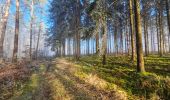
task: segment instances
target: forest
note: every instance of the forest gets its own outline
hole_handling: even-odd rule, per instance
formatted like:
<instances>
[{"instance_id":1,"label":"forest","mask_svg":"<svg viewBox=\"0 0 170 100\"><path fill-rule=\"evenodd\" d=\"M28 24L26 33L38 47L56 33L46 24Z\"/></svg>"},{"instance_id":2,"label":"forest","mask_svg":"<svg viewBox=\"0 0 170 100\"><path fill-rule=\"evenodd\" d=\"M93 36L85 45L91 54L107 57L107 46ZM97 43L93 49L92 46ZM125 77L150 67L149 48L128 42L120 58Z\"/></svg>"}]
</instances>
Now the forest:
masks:
<instances>
[{"instance_id":1,"label":"forest","mask_svg":"<svg viewBox=\"0 0 170 100\"><path fill-rule=\"evenodd\" d=\"M0 0L0 100L170 100L170 0Z\"/></svg>"}]
</instances>

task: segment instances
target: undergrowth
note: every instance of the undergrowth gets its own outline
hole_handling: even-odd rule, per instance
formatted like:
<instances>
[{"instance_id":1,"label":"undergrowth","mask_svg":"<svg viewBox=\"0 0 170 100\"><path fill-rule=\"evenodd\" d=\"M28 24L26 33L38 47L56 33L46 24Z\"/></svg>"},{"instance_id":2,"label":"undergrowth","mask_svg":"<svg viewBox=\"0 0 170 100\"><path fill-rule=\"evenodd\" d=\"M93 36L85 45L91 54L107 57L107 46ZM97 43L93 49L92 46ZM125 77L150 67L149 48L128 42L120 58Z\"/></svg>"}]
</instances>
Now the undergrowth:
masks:
<instances>
[{"instance_id":1,"label":"undergrowth","mask_svg":"<svg viewBox=\"0 0 170 100\"><path fill-rule=\"evenodd\" d=\"M96 73L99 77L105 80L110 84L115 84L121 88L129 94L129 99L135 98L146 99L154 99L152 100L159 99L168 100L170 97L170 70L170 57L160 57L152 55L148 57L145 57L145 61L146 73L137 73L136 70L136 60L135 62L131 62L129 57L119 56L121 57L116 57L108 56L107 59L107 64L103 66L101 63L101 58L97 56L90 56L82 57L79 62L75 62L81 66L81 71L78 72L79 76L84 77L86 77L86 74L90 74L92 72ZM72 59L70 60L74 61L76 60ZM108 87L108 89L113 89L109 87ZM111 86L113 85L109 85L107 86Z\"/></svg>"}]
</instances>

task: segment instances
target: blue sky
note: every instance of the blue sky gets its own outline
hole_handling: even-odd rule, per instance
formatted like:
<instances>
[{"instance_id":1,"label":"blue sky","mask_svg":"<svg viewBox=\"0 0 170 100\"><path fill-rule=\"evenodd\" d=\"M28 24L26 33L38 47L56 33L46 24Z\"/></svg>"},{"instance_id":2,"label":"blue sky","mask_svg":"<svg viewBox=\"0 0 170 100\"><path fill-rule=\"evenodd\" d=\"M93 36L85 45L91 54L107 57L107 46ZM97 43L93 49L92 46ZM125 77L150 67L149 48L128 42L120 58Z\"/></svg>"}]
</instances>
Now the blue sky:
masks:
<instances>
[{"instance_id":1,"label":"blue sky","mask_svg":"<svg viewBox=\"0 0 170 100\"><path fill-rule=\"evenodd\" d=\"M39 20L40 22L40 20L44 22L47 28L49 26L48 19L48 14L49 16L48 11L50 4L49 5L50 0L46 0L48 1L45 3L44 2L43 9L42 9L44 14L43 17L40 13L39 14L40 10L39 11L36 5L35 6L34 12L35 10L34 15L36 16L36 20ZM28 24L30 23L30 10L29 6L24 4L23 0L20 0L20 14L24 15L22 17L25 23ZM10 14L15 15L16 11L15 0L12 0L12 4L10 8Z\"/></svg>"}]
</instances>

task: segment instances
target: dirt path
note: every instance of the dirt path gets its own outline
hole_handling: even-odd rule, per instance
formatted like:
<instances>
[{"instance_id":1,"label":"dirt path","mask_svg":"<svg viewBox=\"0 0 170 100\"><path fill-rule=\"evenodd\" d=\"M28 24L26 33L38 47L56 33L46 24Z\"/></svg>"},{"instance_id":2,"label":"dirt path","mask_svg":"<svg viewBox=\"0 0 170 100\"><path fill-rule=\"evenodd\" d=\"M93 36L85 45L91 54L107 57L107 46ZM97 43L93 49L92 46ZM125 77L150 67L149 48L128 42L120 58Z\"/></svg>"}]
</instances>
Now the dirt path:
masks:
<instances>
[{"instance_id":1,"label":"dirt path","mask_svg":"<svg viewBox=\"0 0 170 100\"><path fill-rule=\"evenodd\" d=\"M126 97L121 95L122 93L115 91L105 91L101 88L104 85L106 85L105 81L104 81L96 76L94 75L90 75L90 78L86 78L82 79L82 78L76 76L75 73L78 72L79 69L73 64L63 59L56 59L58 60L51 62L53 63L50 70L47 74L48 76L47 80L49 80L49 85L50 83L50 79L52 84L55 80L55 82L59 82L56 85L52 86L52 93L56 93L51 95L55 97L52 99L59 100L97 100L126 100ZM59 88L58 84L62 85ZM98 84L99 86L101 85L101 87L99 87L98 88ZM60 92L62 93L59 93Z\"/></svg>"},{"instance_id":2,"label":"dirt path","mask_svg":"<svg viewBox=\"0 0 170 100\"><path fill-rule=\"evenodd\" d=\"M27 83L23 85L23 88L19 90L16 94L11 100L126 100L126 94L120 91L114 90L110 91L106 91L103 87L106 87L107 83L103 80L98 77L94 74L93 73L87 74L83 73L79 74L80 70L75 64L71 63L70 64L67 60L61 59L56 59L56 60L48 62L40 62L39 65L38 70L34 72Z\"/></svg>"}]
</instances>

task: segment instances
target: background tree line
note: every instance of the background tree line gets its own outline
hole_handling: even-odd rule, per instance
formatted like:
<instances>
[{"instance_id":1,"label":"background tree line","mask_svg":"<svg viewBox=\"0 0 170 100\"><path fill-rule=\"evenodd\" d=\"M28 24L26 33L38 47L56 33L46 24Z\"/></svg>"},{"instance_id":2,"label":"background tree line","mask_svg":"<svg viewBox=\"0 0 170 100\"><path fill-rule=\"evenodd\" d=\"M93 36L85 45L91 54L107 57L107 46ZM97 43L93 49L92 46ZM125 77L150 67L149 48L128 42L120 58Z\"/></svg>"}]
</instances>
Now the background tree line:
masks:
<instances>
[{"instance_id":1,"label":"background tree line","mask_svg":"<svg viewBox=\"0 0 170 100\"><path fill-rule=\"evenodd\" d=\"M8 59L14 61L12 62L16 62L18 60L16 59L21 59L22 57L31 59L33 58L37 58L37 56L44 55L47 50L47 49L44 48L45 32L45 23L43 19L44 16L46 16L44 5L46 2L46 0L0 0L0 26L0 57L3 59Z\"/></svg>"},{"instance_id":2,"label":"background tree line","mask_svg":"<svg viewBox=\"0 0 170 100\"><path fill-rule=\"evenodd\" d=\"M57 56L74 56L79 61L80 56L87 55L98 55L102 57L102 64L105 65L106 63L106 56L109 55L117 56L122 55L127 55L131 56L131 61L137 60L137 72L145 72L143 56L147 56L151 54L157 54L161 56L168 54L170 51L170 19L169 0L61 0L52 0L50 10L50 23L48 43L56 53Z\"/></svg>"}]
</instances>

